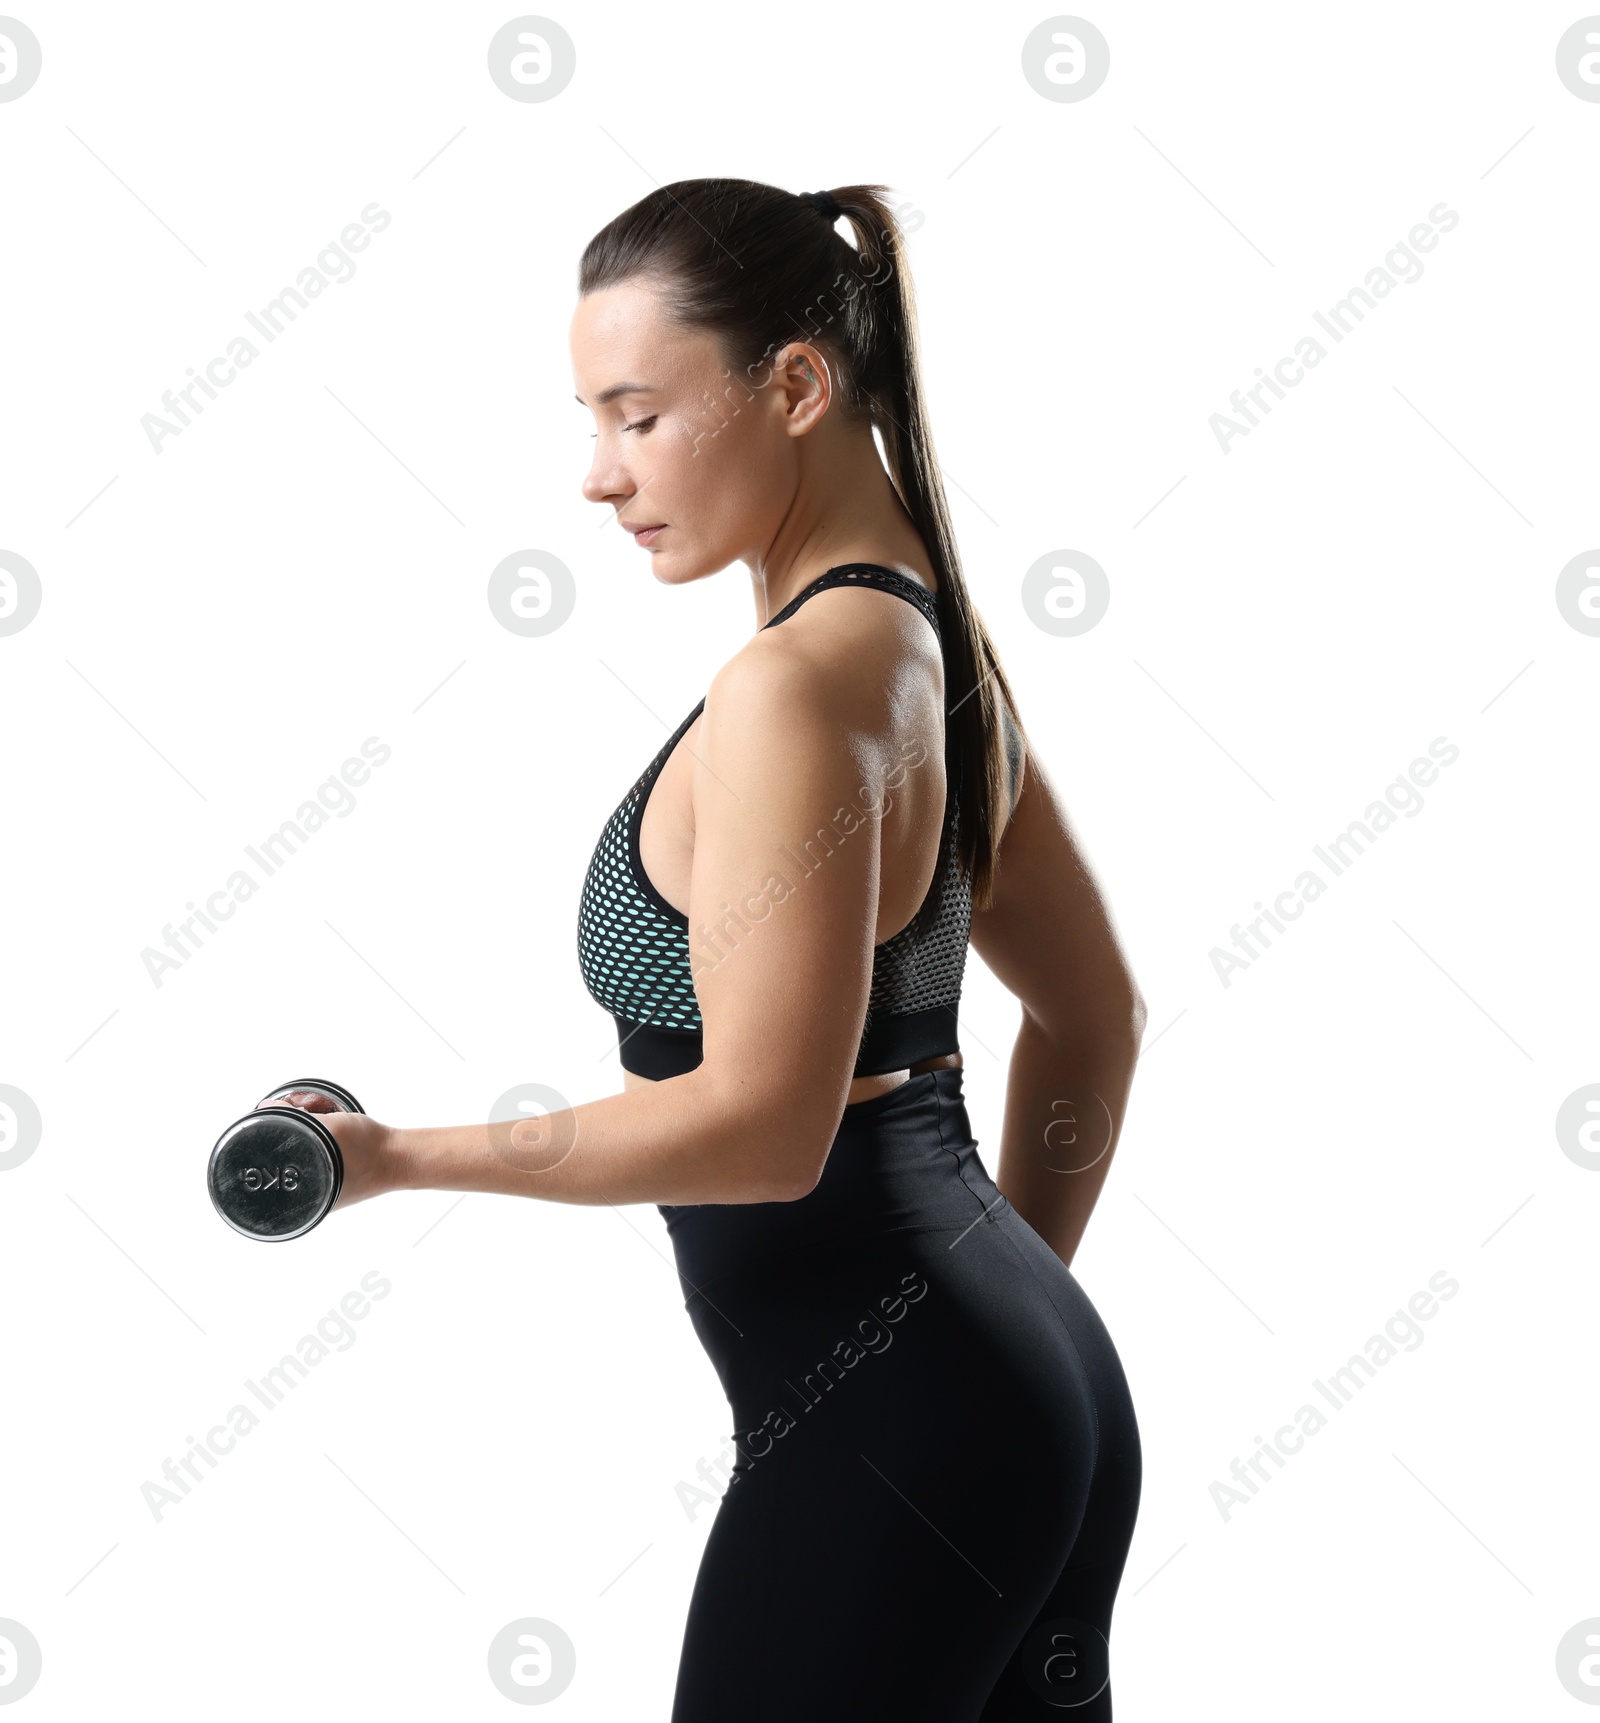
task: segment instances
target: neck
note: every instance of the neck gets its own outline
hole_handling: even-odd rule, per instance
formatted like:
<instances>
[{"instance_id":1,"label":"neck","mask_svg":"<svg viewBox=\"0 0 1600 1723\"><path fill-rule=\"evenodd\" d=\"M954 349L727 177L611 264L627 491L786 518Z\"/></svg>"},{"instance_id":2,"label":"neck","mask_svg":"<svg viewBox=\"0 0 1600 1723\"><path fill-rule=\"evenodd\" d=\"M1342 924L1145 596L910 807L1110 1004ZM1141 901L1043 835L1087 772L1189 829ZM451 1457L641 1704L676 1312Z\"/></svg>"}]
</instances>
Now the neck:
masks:
<instances>
[{"instance_id":1,"label":"neck","mask_svg":"<svg viewBox=\"0 0 1600 1723\"><path fill-rule=\"evenodd\" d=\"M744 558L750 568L756 627L761 629L796 596L828 570L843 563L865 561L916 571L925 582L930 580L925 549L879 457L869 429L836 438L831 448L819 449L803 464L795 499L765 553Z\"/></svg>"}]
</instances>

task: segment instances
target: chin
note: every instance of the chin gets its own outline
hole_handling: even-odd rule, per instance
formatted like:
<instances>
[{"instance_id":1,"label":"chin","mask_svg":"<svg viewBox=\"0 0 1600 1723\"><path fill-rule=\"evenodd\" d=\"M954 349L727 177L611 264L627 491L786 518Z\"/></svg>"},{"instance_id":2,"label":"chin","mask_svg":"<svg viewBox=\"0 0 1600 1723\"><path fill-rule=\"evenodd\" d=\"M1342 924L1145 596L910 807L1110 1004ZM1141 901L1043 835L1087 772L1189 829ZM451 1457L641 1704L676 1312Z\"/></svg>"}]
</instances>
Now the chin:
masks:
<instances>
[{"instance_id":1,"label":"chin","mask_svg":"<svg viewBox=\"0 0 1600 1723\"><path fill-rule=\"evenodd\" d=\"M686 563L671 552L647 549L646 553L650 558L650 571L657 583L674 586L691 583L714 572L712 568L694 563Z\"/></svg>"}]
</instances>

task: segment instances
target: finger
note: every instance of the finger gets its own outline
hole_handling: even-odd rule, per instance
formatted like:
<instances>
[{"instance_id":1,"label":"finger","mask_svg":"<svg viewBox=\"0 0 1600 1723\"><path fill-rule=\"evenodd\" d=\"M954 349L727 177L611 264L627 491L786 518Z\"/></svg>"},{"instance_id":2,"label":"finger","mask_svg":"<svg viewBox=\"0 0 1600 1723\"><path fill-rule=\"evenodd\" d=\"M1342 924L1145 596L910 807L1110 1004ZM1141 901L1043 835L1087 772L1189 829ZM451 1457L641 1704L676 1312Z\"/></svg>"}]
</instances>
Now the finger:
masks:
<instances>
[{"instance_id":1,"label":"finger","mask_svg":"<svg viewBox=\"0 0 1600 1723\"><path fill-rule=\"evenodd\" d=\"M293 1090L267 1098L257 1106L290 1106L313 1112L332 1112L340 1110L331 1098L309 1090Z\"/></svg>"}]
</instances>

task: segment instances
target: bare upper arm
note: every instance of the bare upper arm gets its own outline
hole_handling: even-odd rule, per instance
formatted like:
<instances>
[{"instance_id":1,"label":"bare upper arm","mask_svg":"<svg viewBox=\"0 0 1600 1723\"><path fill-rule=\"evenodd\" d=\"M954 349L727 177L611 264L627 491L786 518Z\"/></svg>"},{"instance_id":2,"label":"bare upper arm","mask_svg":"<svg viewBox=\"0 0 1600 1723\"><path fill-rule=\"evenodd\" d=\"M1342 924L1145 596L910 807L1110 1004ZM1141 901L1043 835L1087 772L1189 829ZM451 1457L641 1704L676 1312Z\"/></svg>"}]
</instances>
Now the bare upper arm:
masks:
<instances>
[{"instance_id":1,"label":"bare upper arm","mask_svg":"<svg viewBox=\"0 0 1600 1723\"><path fill-rule=\"evenodd\" d=\"M704 1081L726 1082L757 1132L756 1150L786 1161L797 1194L814 1184L842 1114L867 1009L879 886L880 831L862 794L883 788L881 751L852 719L851 696L842 670L768 635L755 652L747 648L720 671L708 692L691 779L695 837L689 897L689 955L701 1013Z\"/></svg>"},{"instance_id":2,"label":"bare upper arm","mask_svg":"<svg viewBox=\"0 0 1600 1723\"><path fill-rule=\"evenodd\" d=\"M972 915L971 945L995 975L1021 1001L1028 1014L1052 1034L1070 1038L1119 1037L1143 1025L1144 1006L1104 898L1061 801L1031 749L1022 749L1021 787L1002 837L992 905Z\"/></svg>"}]
</instances>

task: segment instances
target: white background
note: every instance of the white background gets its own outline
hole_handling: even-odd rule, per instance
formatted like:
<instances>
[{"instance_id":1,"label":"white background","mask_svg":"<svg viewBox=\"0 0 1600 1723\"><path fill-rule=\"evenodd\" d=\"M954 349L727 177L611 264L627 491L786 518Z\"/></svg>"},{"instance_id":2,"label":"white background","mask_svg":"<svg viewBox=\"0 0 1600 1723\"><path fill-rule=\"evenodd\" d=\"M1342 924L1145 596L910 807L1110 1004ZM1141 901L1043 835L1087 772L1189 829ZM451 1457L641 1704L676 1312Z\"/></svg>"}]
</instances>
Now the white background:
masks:
<instances>
[{"instance_id":1,"label":"white background","mask_svg":"<svg viewBox=\"0 0 1600 1723\"><path fill-rule=\"evenodd\" d=\"M1146 1482L1111 1645L1118 1718L1575 1717L1554 1665L1561 1636L1599 1611L1593 1442L1598 1177L1560 1151L1554 1116L1595 1066L1596 639L1559 613L1556 573L1597 542L1594 195L1600 112L1557 80L1554 49L1578 8L1095 6L1112 69L1084 102L1042 100L1021 75L1021 43L1050 13L563 6L578 72L552 102L512 102L486 75L487 42L516 12L475 6L58 7L28 3L44 74L0 115L5 339L0 544L39 570L40 614L0 644L5 899L0 1075L41 1109L42 1146L0 1181L4 1497L0 1607L43 1645L44 1676L18 1716L106 1717L138 1701L176 1717L503 1717L484 1657L508 1620L550 1618L576 1643L579 1674L553 1715L664 1720L708 1508L691 1523L675 1491L728 1437L727 1405L685 1316L658 1214L418 1192L365 1203L282 1249L249 1245L212 1213L202 1175L217 1132L281 1080L330 1075L391 1124L465 1123L524 1081L585 1101L620 1086L610 1021L583 989L574 954L577 891L604 817L754 623L744 569L675 591L579 488L592 448L565 346L579 252L595 230L658 183L728 173L800 190L879 180L908 204L931 410L970 584L1112 906L1152 1017L1120 1149L1074 1269L1116 1339L1138 1406ZM393 221L334 287L157 456L140 423L375 200ZM140 1491L374 1268L393 1288L337 1351L158 1522ZM1460 223L1257 429L1222 453L1208 424L1443 200ZM393 756L313 840L158 988L140 958L374 735ZM1210 1492L1441 1269L1460 1291L1331 1423L1227 1519ZM1211 957L1439 738L1460 757L1257 961L1222 985ZM991 1166L1016 1007L972 957L964 1013L968 1106ZM511 635L485 601L489 570L524 547L561 557L579 587L571 621L546 638ZM1106 619L1076 639L1047 635L1022 608L1023 572L1059 548L1096 558L1112 588ZM1001 1428L969 1461L971 1490L1008 1459Z\"/></svg>"}]
</instances>

